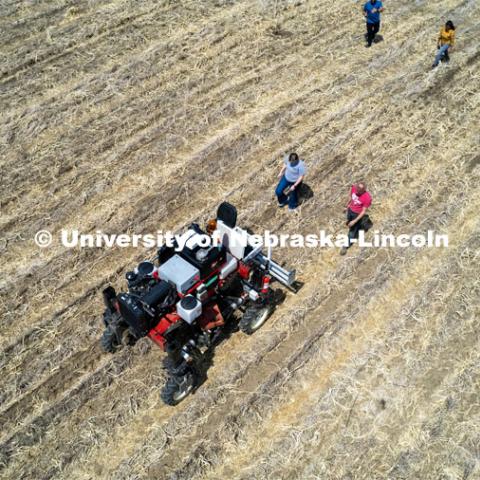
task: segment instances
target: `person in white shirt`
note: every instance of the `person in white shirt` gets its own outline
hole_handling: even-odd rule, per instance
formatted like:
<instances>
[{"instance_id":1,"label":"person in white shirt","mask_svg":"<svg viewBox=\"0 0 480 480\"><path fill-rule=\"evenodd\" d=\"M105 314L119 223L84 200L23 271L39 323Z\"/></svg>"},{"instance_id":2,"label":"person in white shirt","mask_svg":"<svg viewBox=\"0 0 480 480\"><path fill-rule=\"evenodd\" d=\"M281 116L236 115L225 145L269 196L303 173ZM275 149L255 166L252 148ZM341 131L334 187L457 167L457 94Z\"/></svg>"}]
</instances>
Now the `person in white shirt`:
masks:
<instances>
[{"instance_id":1,"label":"person in white shirt","mask_svg":"<svg viewBox=\"0 0 480 480\"><path fill-rule=\"evenodd\" d=\"M284 164L279 175L280 180L275 191L278 201L280 207L289 206L289 210L293 210L297 208L298 204L298 189L304 178L306 173L306 168L303 160L300 160L297 153L292 152L284 161Z\"/></svg>"}]
</instances>

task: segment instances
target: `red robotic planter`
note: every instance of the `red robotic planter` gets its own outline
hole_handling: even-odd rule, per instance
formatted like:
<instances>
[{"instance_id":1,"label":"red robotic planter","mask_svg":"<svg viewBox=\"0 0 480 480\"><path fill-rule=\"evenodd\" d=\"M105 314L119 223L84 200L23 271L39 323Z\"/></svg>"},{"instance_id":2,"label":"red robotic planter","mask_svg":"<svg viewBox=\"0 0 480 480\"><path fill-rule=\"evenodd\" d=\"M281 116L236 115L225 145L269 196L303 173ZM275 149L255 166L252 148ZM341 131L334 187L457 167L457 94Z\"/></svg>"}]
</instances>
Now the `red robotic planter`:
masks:
<instances>
[{"instance_id":1,"label":"red robotic planter","mask_svg":"<svg viewBox=\"0 0 480 480\"><path fill-rule=\"evenodd\" d=\"M167 381L162 390L162 398L168 405L175 405L201 384L205 374L209 356L225 331L238 326L245 334L252 334L264 324L275 308L275 297L271 284L275 280L291 290L296 292L295 272L286 270L263 254L261 247L252 246L246 231L236 226L237 214L235 207L225 202L218 207L216 221L210 222L206 233L195 223L184 233L178 245L185 245L182 249L164 246L158 250L157 262L142 261L133 271L126 274L129 292L117 294L111 285L103 291L105 306L104 319L105 329L101 342L104 350L113 353L123 346L132 344L146 335L167 353L165 364L169 374ZM219 240L208 247L202 246L205 234Z\"/></svg>"}]
</instances>

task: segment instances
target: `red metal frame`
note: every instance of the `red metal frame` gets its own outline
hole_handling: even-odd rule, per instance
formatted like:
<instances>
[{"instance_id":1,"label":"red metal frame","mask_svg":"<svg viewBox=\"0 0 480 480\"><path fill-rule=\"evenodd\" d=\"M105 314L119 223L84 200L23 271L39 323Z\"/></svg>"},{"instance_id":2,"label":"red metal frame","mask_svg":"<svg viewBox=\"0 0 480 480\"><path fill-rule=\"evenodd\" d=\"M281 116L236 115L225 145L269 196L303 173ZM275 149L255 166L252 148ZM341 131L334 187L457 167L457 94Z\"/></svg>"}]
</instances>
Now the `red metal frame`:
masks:
<instances>
[{"instance_id":1,"label":"red metal frame","mask_svg":"<svg viewBox=\"0 0 480 480\"><path fill-rule=\"evenodd\" d=\"M147 336L164 350L166 341L163 335L169 328L181 318L175 311L167 314L160 318L157 324L148 332ZM205 308L198 320L198 324L202 330L207 330L219 326L224 325L225 321L217 304L213 304ZM219 276L221 269L228 262L225 262L216 268L205 278L200 280L195 284L184 294L177 292L179 298L183 298L187 295L191 294L196 291L201 284L206 283L217 275ZM209 298L215 293L215 288L213 287L207 290ZM219 278L217 282L221 285L224 281ZM236 270L239 270L241 262ZM247 267L249 272L249 267Z\"/></svg>"}]
</instances>

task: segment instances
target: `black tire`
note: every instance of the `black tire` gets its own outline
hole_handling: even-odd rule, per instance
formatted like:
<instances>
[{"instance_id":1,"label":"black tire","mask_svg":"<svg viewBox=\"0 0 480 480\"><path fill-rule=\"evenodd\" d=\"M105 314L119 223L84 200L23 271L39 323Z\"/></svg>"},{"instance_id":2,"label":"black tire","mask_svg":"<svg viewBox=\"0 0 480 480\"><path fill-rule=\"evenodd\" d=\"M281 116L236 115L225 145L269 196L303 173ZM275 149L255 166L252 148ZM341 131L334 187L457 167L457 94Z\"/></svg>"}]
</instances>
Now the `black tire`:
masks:
<instances>
[{"instance_id":1,"label":"black tire","mask_svg":"<svg viewBox=\"0 0 480 480\"><path fill-rule=\"evenodd\" d=\"M104 331L101 338L101 346L104 351L108 353L114 353L120 344L118 340L116 332L109 325Z\"/></svg>"},{"instance_id":2,"label":"black tire","mask_svg":"<svg viewBox=\"0 0 480 480\"><path fill-rule=\"evenodd\" d=\"M247 308L244 313L242 318L239 323L239 326L242 332L248 335L252 334L260 328L267 320L273 311L274 307L271 303L266 305L252 305Z\"/></svg>"},{"instance_id":3,"label":"black tire","mask_svg":"<svg viewBox=\"0 0 480 480\"><path fill-rule=\"evenodd\" d=\"M195 378L191 371L187 371L183 376L170 376L162 389L161 394L162 401L166 404L172 406L177 405L189 395L194 388Z\"/></svg>"}]
</instances>

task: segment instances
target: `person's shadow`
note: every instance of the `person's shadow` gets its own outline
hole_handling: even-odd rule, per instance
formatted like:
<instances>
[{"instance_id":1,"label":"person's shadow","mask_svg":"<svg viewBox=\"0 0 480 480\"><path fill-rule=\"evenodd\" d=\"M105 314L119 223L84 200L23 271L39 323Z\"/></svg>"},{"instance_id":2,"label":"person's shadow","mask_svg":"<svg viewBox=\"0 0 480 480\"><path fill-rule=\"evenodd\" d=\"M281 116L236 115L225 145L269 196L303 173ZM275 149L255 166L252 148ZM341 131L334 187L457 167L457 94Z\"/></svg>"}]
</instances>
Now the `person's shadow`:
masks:
<instances>
[{"instance_id":1,"label":"person's shadow","mask_svg":"<svg viewBox=\"0 0 480 480\"><path fill-rule=\"evenodd\" d=\"M314 197L314 193L310 186L304 182L303 181L299 187L298 194L298 201L299 205L301 205L309 200Z\"/></svg>"},{"instance_id":2,"label":"person's shadow","mask_svg":"<svg viewBox=\"0 0 480 480\"><path fill-rule=\"evenodd\" d=\"M376 35L373 40L373 43L379 43L383 41L384 41L384 37L380 34L376 34ZM368 35L366 32L364 35L365 40L367 40L368 36Z\"/></svg>"}]
</instances>

